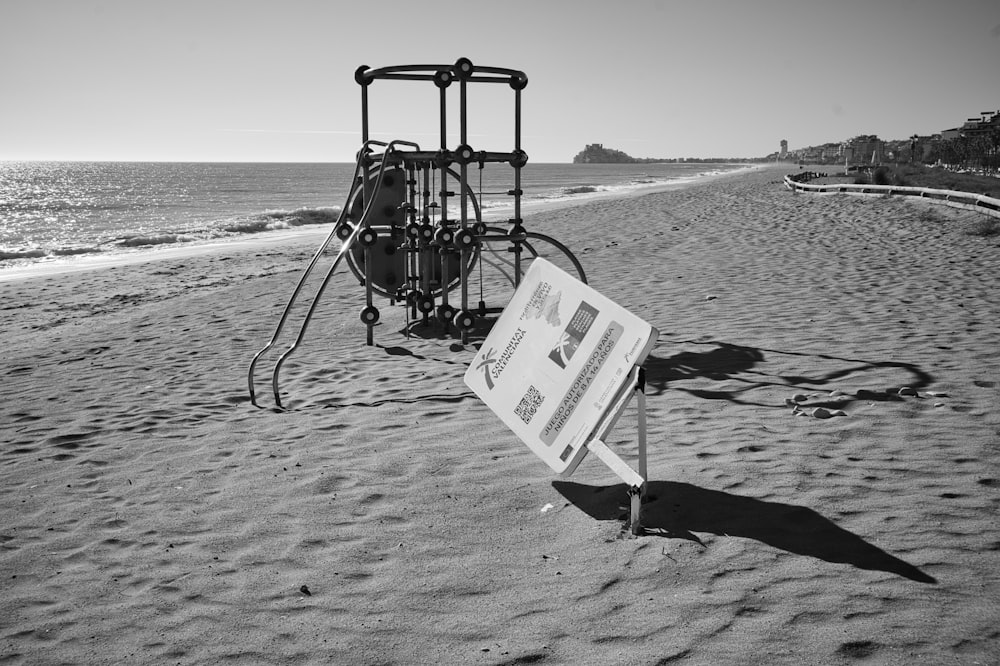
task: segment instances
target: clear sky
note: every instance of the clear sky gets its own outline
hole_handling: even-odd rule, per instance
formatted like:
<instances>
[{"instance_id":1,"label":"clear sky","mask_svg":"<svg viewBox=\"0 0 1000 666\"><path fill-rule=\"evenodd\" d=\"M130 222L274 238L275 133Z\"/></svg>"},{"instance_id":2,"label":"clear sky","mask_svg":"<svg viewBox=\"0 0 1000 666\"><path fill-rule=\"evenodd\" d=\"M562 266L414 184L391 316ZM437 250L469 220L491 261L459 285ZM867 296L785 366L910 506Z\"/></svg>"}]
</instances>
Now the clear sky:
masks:
<instances>
[{"instance_id":1,"label":"clear sky","mask_svg":"<svg viewBox=\"0 0 1000 666\"><path fill-rule=\"evenodd\" d=\"M449 64L467 56L473 63L524 70L530 79L523 98L523 146L533 162L566 162L589 143L601 143L639 157L764 156L786 139L792 149L872 133L888 139L940 132L982 112L1000 110L1000 1L991 0L484 0L0 0L0 159L280 161L351 161L360 144L360 92L352 76L358 65ZM436 92L431 83L376 81L371 88L373 138L406 138L436 148ZM481 85L470 90L470 144L476 149L506 151L512 148L513 91L502 85Z\"/></svg>"}]
</instances>

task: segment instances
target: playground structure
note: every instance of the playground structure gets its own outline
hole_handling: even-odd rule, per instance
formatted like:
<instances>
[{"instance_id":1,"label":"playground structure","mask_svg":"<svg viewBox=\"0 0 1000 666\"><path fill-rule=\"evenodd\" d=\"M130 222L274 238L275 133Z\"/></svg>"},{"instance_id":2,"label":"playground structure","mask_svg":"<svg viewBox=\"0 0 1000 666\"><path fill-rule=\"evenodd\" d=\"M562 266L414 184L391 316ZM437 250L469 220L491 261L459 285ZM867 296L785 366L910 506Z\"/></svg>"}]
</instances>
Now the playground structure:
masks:
<instances>
[{"instance_id":1,"label":"playground structure","mask_svg":"<svg viewBox=\"0 0 1000 666\"><path fill-rule=\"evenodd\" d=\"M529 157L521 147L521 95L529 80L523 72L507 68L474 66L466 57L451 65L404 65L373 69L362 65L354 73L361 90L361 143L347 200L333 228L307 265L286 305L270 341L253 357L248 372L250 400L257 405L254 378L256 367L263 355L275 347L300 303L307 279L324 259L334 238L340 241L339 249L300 321L297 336L275 362L271 381L275 404L281 408L279 376L283 363L299 348L323 294L343 261L365 289L365 303L359 315L367 330L367 345L374 345L374 328L382 316L373 299L377 295L407 310L406 331L408 336L412 325L441 325L443 335L458 331L463 345L488 311L484 300L482 269L488 257L515 289L533 258L558 255L571 266L585 284L585 271L570 250L554 238L525 229L521 216L522 195L521 176ZM439 144L434 150L424 150L417 143L401 139L385 142L369 138L368 88L377 80L431 81L439 90ZM512 151L475 150L468 142L468 86L481 83L507 84L514 93L514 128ZM512 198L513 213L506 228L485 223L482 214L482 171L486 164L507 164L512 170L512 186L504 195ZM448 92L456 83L459 95L459 146L448 149ZM479 295L474 308L472 302L472 275L478 268ZM473 166L480 170L478 191L469 181ZM458 198L457 216L449 218L449 201Z\"/></svg>"}]
</instances>

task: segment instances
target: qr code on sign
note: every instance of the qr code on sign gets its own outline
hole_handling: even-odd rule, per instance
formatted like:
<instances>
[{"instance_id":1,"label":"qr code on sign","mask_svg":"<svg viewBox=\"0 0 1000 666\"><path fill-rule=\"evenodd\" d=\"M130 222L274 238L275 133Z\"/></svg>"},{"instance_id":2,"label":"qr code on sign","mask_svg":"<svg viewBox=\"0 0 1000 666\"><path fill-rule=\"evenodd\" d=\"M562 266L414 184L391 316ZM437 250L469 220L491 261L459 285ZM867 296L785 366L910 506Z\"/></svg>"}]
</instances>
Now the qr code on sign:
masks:
<instances>
[{"instance_id":1,"label":"qr code on sign","mask_svg":"<svg viewBox=\"0 0 1000 666\"><path fill-rule=\"evenodd\" d=\"M515 414L521 418L524 423L528 424L537 412L538 408L544 400L544 396L533 386L529 386L528 391L521 400L515 409Z\"/></svg>"}]
</instances>

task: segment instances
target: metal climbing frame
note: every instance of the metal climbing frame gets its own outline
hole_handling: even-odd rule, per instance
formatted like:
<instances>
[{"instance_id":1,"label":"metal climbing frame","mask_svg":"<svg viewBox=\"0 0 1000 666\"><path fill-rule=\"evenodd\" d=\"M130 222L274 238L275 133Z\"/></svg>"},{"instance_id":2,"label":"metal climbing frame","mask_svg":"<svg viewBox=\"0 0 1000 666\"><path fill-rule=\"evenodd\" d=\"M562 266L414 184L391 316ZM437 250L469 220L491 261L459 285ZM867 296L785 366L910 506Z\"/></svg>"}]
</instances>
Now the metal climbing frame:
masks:
<instances>
[{"instance_id":1,"label":"metal climbing frame","mask_svg":"<svg viewBox=\"0 0 1000 666\"><path fill-rule=\"evenodd\" d=\"M283 363L300 346L321 296L343 260L365 288L365 305L359 315L367 330L367 345L373 345L374 329L381 316L373 301L376 295L406 305L409 317L429 325L432 313L448 332L453 325L460 333L463 345L487 309L481 295L475 311L470 303L469 274L483 258L483 251L500 242L511 255L512 287L519 286L524 256L538 256L538 244L548 245L570 262L582 281L587 282L582 266L567 247L547 235L526 231L521 218L522 191L520 178L529 158L521 146L521 94L529 81L523 72L506 68L474 66L466 57L451 65L405 65L373 69L361 65L354 76L361 89L362 141L348 198L335 225L303 273L284 310L271 340L253 357L247 374L251 399L255 405L254 372L263 355L276 346L310 274L319 265L334 237L342 243L304 316L294 342L278 357L271 377L275 403L280 407L279 373ZM418 144L400 139L387 143L370 139L368 89L377 80L430 81L439 89L440 144L436 150L422 150ZM514 92L514 148L509 152L477 150L468 144L467 88L474 83L505 84ZM508 164L513 169L513 187L506 193L513 198L513 214L506 228L484 224L478 199L469 181L470 166L477 165L481 173L486 163ZM459 93L459 146L448 149L447 94L455 85ZM459 197L458 219L449 219L448 200ZM459 289L457 308L449 293Z\"/></svg>"}]
</instances>

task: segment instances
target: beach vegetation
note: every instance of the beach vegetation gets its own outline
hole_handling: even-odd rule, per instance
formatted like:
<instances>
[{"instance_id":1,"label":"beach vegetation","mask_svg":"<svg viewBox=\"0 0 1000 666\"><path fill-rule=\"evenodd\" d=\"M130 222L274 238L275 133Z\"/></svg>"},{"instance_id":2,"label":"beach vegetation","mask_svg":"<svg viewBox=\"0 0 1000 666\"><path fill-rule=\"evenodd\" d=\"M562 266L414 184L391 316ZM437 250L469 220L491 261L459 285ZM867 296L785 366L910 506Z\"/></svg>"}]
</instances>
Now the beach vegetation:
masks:
<instances>
[{"instance_id":1,"label":"beach vegetation","mask_svg":"<svg viewBox=\"0 0 1000 666\"><path fill-rule=\"evenodd\" d=\"M966 232L969 235L979 237L991 237L1000 235L1000 219L984 217L971 225Z\"/></svg>"},{"instance_id":2,"label":"beach vegetation","mask_svg":"<svg viewBox=\"0 0 1000 666\"><path fill-rule=\"evenodd\" d=\"M932 189L950 190L984 195L1000 199L1000 178L952 171L938 167L931 167L919 164L902 164L893 166L880 166L870 173L860 172L854 180L855 184L869 184L922 187Z\"/></svg>"},{"instance_id":3,"label":"beach vegetation","mask_svg":"<svg viewBox=\"0 0 1000 666\"><path fill-rule=\"evenodd\" d=\"M932 208L928 208L923 210L922 210L917 214L916 219L921 222L928 223L938 223L943 221L941 214L936 210Z\"/></svg>"},{"instance_id":4,"label":"beach vegetation","mask_svg":"<svg viewBox=\"0 0 1000 666\"><path fill-rule=\"evenodd\" d=\"M953 171L938 167L932 167L916 164L908 164L895 167L894 171L909 179L914 186L936 189L952 190L986 195L995 198L1000 198L1000 178Z\"/></svg>"},{"instance_id":5,"label":"beach vegetation","mask_svg":"<svg viewBox=\"0 0 1000 666\"><path fill-rule=\"evenodd\" d=\"M879 167L874 170L872 174L872 183L878 185L892 185L892 175L888 168L884 167Z\"/></svg>"}]
</instances>

